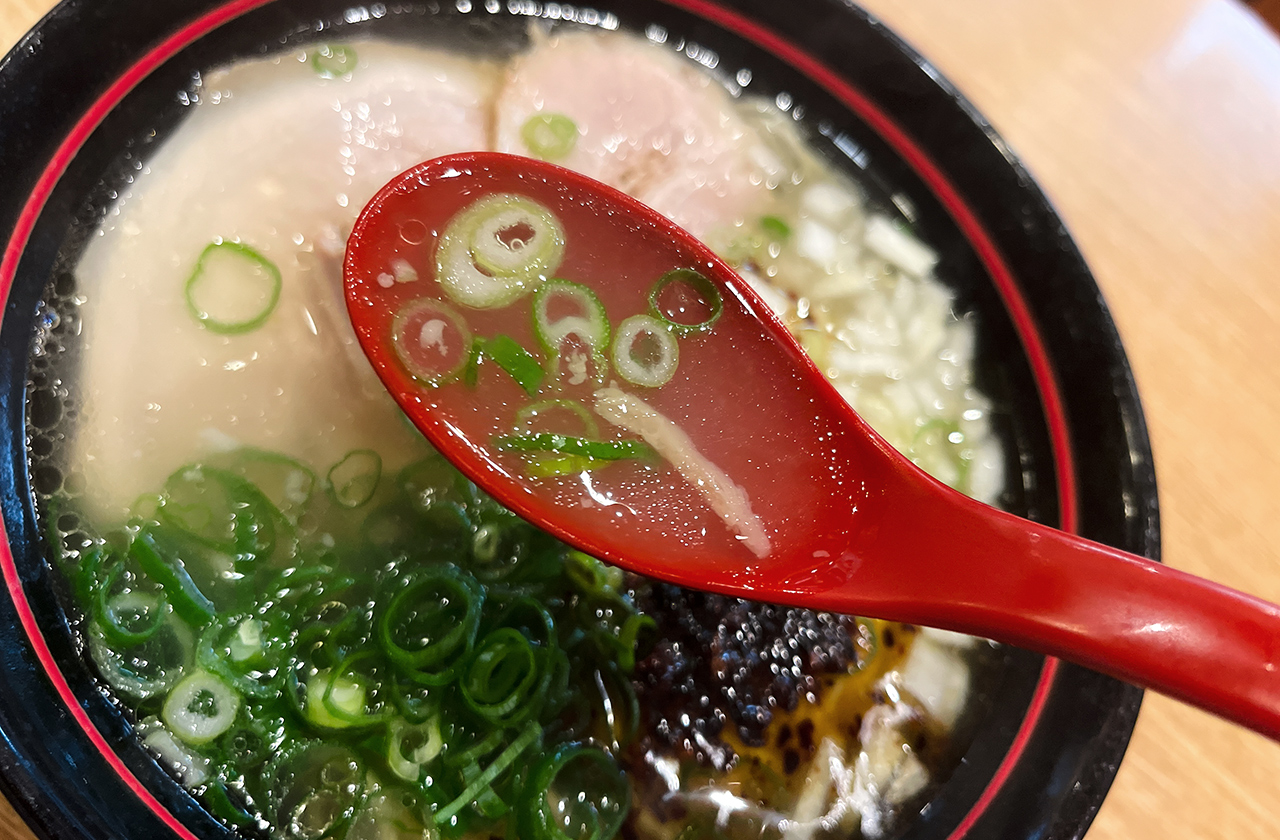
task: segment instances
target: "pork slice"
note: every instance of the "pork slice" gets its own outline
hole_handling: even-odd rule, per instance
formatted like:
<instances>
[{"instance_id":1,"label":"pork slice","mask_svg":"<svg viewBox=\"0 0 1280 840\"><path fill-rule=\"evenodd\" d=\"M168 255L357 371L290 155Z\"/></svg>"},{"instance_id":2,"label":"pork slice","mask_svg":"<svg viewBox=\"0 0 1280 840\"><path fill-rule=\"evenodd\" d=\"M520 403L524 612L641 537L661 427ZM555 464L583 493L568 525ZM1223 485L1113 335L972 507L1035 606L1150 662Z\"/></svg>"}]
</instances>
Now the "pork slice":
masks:
<instances>
[{"instance_id":1,"label":"pork slice","mask_svg":"<svg viewBox=\"0 0 1280 840\"><path fill-rule=\"evenodd\" d=\"M360 351L343 305L340 266L342 243L362 205L393 175L428 157L488 147L489 105L497 85L497 68L443 53L384 44L355 43L360 62L348 79L321 79L302 53L243 63L205 77L199 102L108 217L76 271L85 298L82 383L84 410L71 459L88 478L90 510L105 518L117 518L138 495L158 490L172 470L222 448L243 444L277 451L308 461L321 474L352 448L379 450L388 471L426 451ZM273 261L283 277L279 302L261 327L244 335L220 335L200 326L188 311L183 288L203 248L218 238L242 241Z\"/></svg>"},{"instance_id":2,"label":"pork slice","mask_svg":"<svg viewBox=\"0 0 1280 840\"><path fill-rule=\"evenodd\" d=\"M579 134L571 152L556 162L629 193L698 236L762 214L770 201L769 184L780 176L781 162L757 131L740 117L738 104L713 78L668 48L634 37L573 31L545 41L511 62L496 104L496 148L502 152L532 154L521 133L527 121L536 114L558 114L571 118Z\"/></svg>"}]
</instances>

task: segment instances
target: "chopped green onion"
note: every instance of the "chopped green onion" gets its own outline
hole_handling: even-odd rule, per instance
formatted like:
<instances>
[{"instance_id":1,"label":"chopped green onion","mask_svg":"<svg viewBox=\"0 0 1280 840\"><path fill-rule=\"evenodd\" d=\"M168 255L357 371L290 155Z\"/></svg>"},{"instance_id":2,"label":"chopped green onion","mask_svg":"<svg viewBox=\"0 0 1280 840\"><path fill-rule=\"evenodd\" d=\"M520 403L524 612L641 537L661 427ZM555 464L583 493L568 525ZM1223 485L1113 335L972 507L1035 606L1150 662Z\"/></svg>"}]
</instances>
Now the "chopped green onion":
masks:
<instances>
[{"instance_id":1,"label":"chopped green onion","mask_svg":"<svg viewBox=\"0 0 1280 840\"><path fill-rule=\"evenodd\" d=\"M202 465L191 465L178 470L166 481L163 502L158 512L160 521L179 530L202 544L223 553L268 556L274 549L276 538L275 506L251 483L229 471Z\"/></svg>"},{"instance_id":2,"label":"chopped green onion","mask_svg":"<svg viewBox=\"0 0 1280 840\"><path fill-rule=\"evenodd\" d=\"M577 425L576 433L587 439L598 438L599 429L596 420L579 401L567 399L556 399L538 402L522 408L516 412L514 426L519 433L555 433L566 430L566 426ZM534 479L580 474L606 465L610 461L578 455L570 455L551 453L531 453L528 458L527 474Z\"/></svg>"},{"instance_id":3,"label":"chopped green onion","mask_svg":"<svg viewBox=\"0 0 1280 840\"><path fill-rule=\"evenodd\" d=\"M613 346L613 363L618 375L631 384L652 388L664 385L673 377L679 363L679 350L677 340L662 321L647 315L635 315L626 319L619 325Z\"/></svg>"},{"instance_id":4,"label":"chopped green onion","mask_svg":"<svg viewBox=\"0 0 1280 840\"><path fill-rule=\"evenodd\" d=\"M524 124L521 130L521 136L529 150L536 156L544 160L552 161L563 159L574 149L578 136L578 129L573 120L562 114L545 112L531 116Z\"/></svg>"},{"instance_id":5,"label":"chopped green onion","mask_svg":"<svg viewBox=\"0 0 1280 840\"><path fill-rule=\"evenodd\" d=\"M591 440L559 434L543 433L498 436L494 441L499 451L525 452L554 452L602 460L617 460L627 458L649 458L655 456L653 451L646 443L631 440L615 441Z\"/></svg>"},{"instance_id":6,"label":"chopped green onion","mask_svg":"<svg viewBox=\"0 0 1280 840\"><path fill-rule=\"evenodd\" d=\"M356 67L357 59L356 51L350 47L343 45L324 45L311 52L311 64L316 73L325 79L335 79L350 75Z\"/></svg>"},{"instance_id":7,"label":"chopped green onion","mask_svg":"<svg viewBox=\"0 0 1280 840\"><path fill-rule=\"evenodd\" d=\"M496 626L518 629L528 639L545 648L553 647L558 645L555 620L544 604L538 599L528 595L514 597L505 607L495 621Z\"/></svg>"},{"instance_id":8,"label":"chopped green onion","mask_svg":"<svg viewBox=\"0 0 1280 840\"><path fill-rule=\"evenodd\" d=\"M169 604L163 596L137 591L127 591L112 595L108 592L123 566L118 563L99 590L99 606L95 617L101 626L104 636L113 644L125 646L139 644L151 638L162 626L169 610Z\"/></svg>"},{"instance_id":9,"label":"chopped green onion","mask_svg":"<svg viewBox=\"0 0 1280 840\"><path fill-rule=\"evenodd\" d=\"M261 721L257 720L250 714L242 714L238 720L239 724L228 730L219 741L219 747L232 765L243 770L257 767L268 757L272 748L272 741Z\"/></svg>"},{"instance_id":10,"label":"chopped green onion","mask_svg":"<svg viewBox=\"0 0 1280 840\"><path fill-rule=\"evenodd\" d=\"M230 552L235 550L236 507L231 490L214 475L197 465L180 469L168 478L158 513L161 521L181 530L206 545L222 551Z\"/></svg>"},{"instance_id":11,"label":"chopped green onion","mask_svg":"<svg viewBox=\"0 0 1280 840\"><path fill-rule=\"evenodd\" d=\"M481 607L484 601L484 590L472 576L447 567L424 571L409 581L392 599L378 620L377 635L384 652L394 665L411 679L424 684L439 684L452 680L452 664L469 652L478 632Z\"/></svg>"},{"instance_id":12,"label":"chopped green onion","mask_svg":"<svg viewBox=\"0 0 1280 840\"><path fill-rule=\"evenodd\" d=\"M489 584L497 583L516 574L531 557L531 545L535 532L528 524L512 516L487 521L476 530L472 538L472 562L471 569L477 578Z\"/></svg>"},{"instance_id":13,"label":"chopped green onion","mask_svg":"<svg viewBox=\"0 0 1280 840\"><path fill-rule=\"evenodd\" d=\"M255 824L256 820L250 809L232 800L225 780L219 778L211 781L205 788L204 797L214 815L236 827L247 827ZM243 791L237 791L239 796L243 796Z\"/></svg>"},{"instance_id":14,"label":"chopped green onion","mask_svg":"<svg viewBox=\"0 0 1280 840\"><path fill-rule=\"evenodd\" d=\"M563 235L556 220L544 206L518 196L510 195L491 202L487 198L473 205L475 227L470 236L470 251L476 266L494 276L534 278L544 276L558 265L563 248Z\"/></svg>"},{"instance_id":15,"label":"chopped green onion","mask_svg":"<svg viewBox=\"0 0 1280 840\"><path fill-rule=\"evenodd\" d=\"M114 689L127 696L143 701L165 693L180 679L192 661L194 642L190 628L173 613L168 613L158 630L138 645L118 646L108 641L99 622L91 622L88 629L88 647L90 654L106 682Z\"/></svg>"},{"instance_id":16,"label":"chopped green onion","mask_svg":"<svg viewBox=\"0 0 1280 840\"><path fill-rule=\"evenodd\" d=\"M358 676L345 677L341 668L317 671L306 682L304 713L307 720L316 726L328 729L342 729L350 727L365 714L368 689L364 681Z\"/></svg>"},{"instance_id":17,"label":"chopped green onion","mask_svg":"<svg viewBox=\"0 0 1280 840\"><path fill-rule=\"evenodd\" d=\"M535 479L558 477L569 475L579 475L584 472L590 472L612 463L613 461L577 455L555 455L547 454L536 457L531 457L527 466L526 471L529 477Z\"/></svg>"},{"instance_id":18,"label":"chopped green onion","mask_svg":"<svg viewBox=\"0 0 1280 840\"><path fill-rule=\"evenodd\" d=\"M442 752L444 745L440 730L438 717L432 717L422 724L412 725L403 719L394 720L388 728L387 747L387 764L394 774L406 782L417 783L421 777L424 766L434 760Z\"/></svg>"},{"instance_id":19,"label":"chopped green onion","mask_svg":"<svg viewBox=\"0 0 1280 840\"><path fill-rule=\"evenodd\" d=\"M459 684L462 697L473 713L493 726L508 727L528 718L538 710L551 676L545 658L518 629L502 627L491 632L478 644L474 655Z\"/></svg>"},{"instance_id":20,"label":"chopped green onion","mask_svg":"<svg viewBox=\"0 0 1280 840\"><path fill-rule=\"evenodd\" d=\"M159 512L164 503L163 495L155 493L146 493L136 498L129 508L131 517L146 521L158 521Z\"/></svg>"},{"instance_id":21,"label":"chopped green onion","mask_svg":"<svg viewBox=\"0 0 1280 840\"><path fill-rule=\"evenodd\" d=\"M606 350L609 345L611 329L604 306L595 292L584 284L554 278L535 293L533 304L534 332L545 353L548 370L557 377L563 375L562 366L567 369L570 384L580 384L590 378L603 385L608 372ZM581 351L574 353L573 343L583 344L591 360ZM553 312L569 308L571 313L552 318ZM594 373L588 373L588 360L594 368Z\"/></svg>"},{"instance_id":22,"label":"chopped green onion","mask_svg":"<svg viewBox=\"0 0 1280 840\"><path fill-rule=\"evenodd\" d=\"M484 338L476 337L472 339L470 349L462 371L462 381L469 387L475 388L478 382L479 367L483 360Z\"/></svg>"},{"instance_id":23,"label":"chopped green onion","mask_svg":"<svg viewBox=\"0 0 1280 840\"><path fill-rule=\"evenodd\" d=\"M657 623L652 617L639 613L633 613L624 622L618 636L621 648L617 661L619 669L624 673L630 673L634 670L637 654L646 655L657 632Z\"/></svg>"},{"instance_id":24,"label":"chopped green onion","mask_svg":"<svg viewBox=\"0 0 1280 840\"><path fill-rule=\"evenodd\" d=\"M446 764L457 767L475 763L485 756L495 751L502 746L504 732L500 729L494 729L489 731L482 737L461 749L455 738L450 738L450 743L446 746L445 759Z\"/></svg>"},{"instance_id":25,"label":"chopped green onion","mask_svg":"<svg viewBox=\"0 0 1280 840\"><path fill-rule=\"evenodd\" d=\"M195 671L182 679L170 692L164 704L161 716L170 731L187 744L197 746L210 742L230 729L240 708L241 696L219 678L205 671Z\"/></svg>"},{"instance_id":26,"label":"chopped green onion","mask_svg":"<svg viewBox=\"0 0 1280 840\"><path fill-rule=\"evenodd\" d=\"M257 619L250 618L242 620L237 626L235 632L231 639L228 654L228 659L237 664L243 664L261 658L264 649L262 622Z\"/></svg>"},{"instance_id":27,"label":"chopped green onion","mask_svg":"<svg viewBox=\"0 0 1280 840\"><path fill-rule=\"evenodd\" d=\"M483 345L483 354L493 360L515 380L531 396L536 393L544 376L544 370L527 350L506 334L500 334L485 341Z\"/></svg>"},{"instance_id":28,"label":"chopped green onion","mask_svg":"<svg viewBox=\"0 0 1280 840\"><path fill-rule=\"evenodd\" d=\"M773 215L766 215L760 218L759 223L762 230L776 241L781 242L789 238L791 234L791 228L784 220L777 216Z\"/></svg>"},{"instance_id":29,"label":"chopped green onion","mask_svg":"<svg viewBox=\"0 0 1280 840\"><path fill-rule=\"evenodd\" d=\"M136 561L148 577L160 584L177 613L193 625L202 626L213 618L216 611L212 603L194 582L180 559L167 557L162 554L150 534L142 533L134 540L128 555Z\"/></svg>"},{"instance_id":30,"label":"chopped green onion","mask_svg":"<svg viewBox=\"0 0 1280 840\"><path fill-rule=\"evenodd\" d=\"M457 303L474 308L492 308L506 306L539 286L557 269L563 256L564 233L559 223L547 208L522 196L511 194L496 194L481 198L450 220L439 241L436 257L437 278L448 296Z\"/></svg>"},{"instance_id":31,"label":"chopped green onion","mask_svg":"<svg viewBox=\"0 0 1280 840\"><path fill-rule=\"evenodd\" d=\"M448 305L436 300L423 298L409 302L400 309L393 320L391 330L391 341L397 357L406 370L417 380L429 386L437 387L453 380L469 365L474 352L471 334L463 317Z\"/></svg>"},{"instance_id":32,"label":"chopped green onion","mask_svg":"<svg viewBox=\"0 0 1280 840\"><path fill-rule=\"evenodd\" d=\"M156 756L169 771L175 774L185 786L194 787L204 784L208 781L212 762L209 758L193 750L181 742L154 715L139 721L136 732L141 736L143 745Z\"/></svg>"},{"instance_id":33,"label":"chopped green onion","mask_svg":"<svg viewBox=\"0 0 1280 840\"><path fill-rule=\"evenodd\" d=\"M491 784L523 754L540 740L543 728L534 721L530 721L525 726L521 733L489 766L472 780L461 794L434 814L434 820L437 825L451 824L460 810L475 801L482 792L490 788Z\"/></svg>"},{"instance_id":34,"label":"chopped green onion","mask_svg":"<svg viewBox=\"0 0 1280 840\"><path fill-rule=\"evenodd\" d=\"M106 683L135 707L164 713L146 733L147 746L164 754L190 786L204 785L208 809L233 825L270 827L283 838L319 840L371 830L376 797L387 797L386 814L421 816L443 840L494 830L523 838L530 776L546 753L578 737L621 748L634 736L638 702L627 677L654 624L632 606L618 570L577 555L497 505L436 453L405 468L389 483L353 462L350 476L331 469L329 493L369 479L357 495L377 498L378 507L352 517L342 510L306 511L316 480L309 468L286 456L244 448L177 471L147 512L101 538L88 530L70 573L84 609L87 647ZM594 468L652 452L642 441L597 441L600 425L583 403L557 398L519 408L507 447L530 458L532 470ZM558 828L585 840L614 814L598 793L612 778L592 759L582 758L555 775L553 796L578 795ZM375 552L371 571L350 571L358 552ZM377 762L376 786L366 799L364 761ZM372 539L384 520L397 528L390 542ZM263 558L246 570L241 558ZM594 777L576 788L578 774Z\"/></svg>"},{"instance_id":35,"label":"chopped green onion","mask_svg":"<svg viewBox=\"0 0 1280 840\"><path fill-rule=\"evenodd\" d=\"M231 242L214 242L204 249L184 287L188 310L201 325L212 332L230 335L252 331L263 324L277 305L282 287L282 280L278 268L262 254L247 245Z\"/></svg>"},{"instance_id":36,"label":"chopped green onion","mask_svg":"<svg viewBox=\"0 0 1280 840\"><path fill-rule=\"evenodd\" d=\"M384 723L391 717L391 711L382 698L382 679L378 655L375 650L366 649L346 654L339 665L330 671L321 700L324 710L331 718L343 721L343 727L368 727ZM336 628L331 634L334 647L351 650L352 645L344 642L342 628ZM357 612L353 610L348 613L348 621L358 620ZM361 703L359 709L353 708L356 693L360 696ZM356 644L363 645L365 638L362 631ZM352 684L358 686L358 693L350 689ZM310 690L313 679L307 684Z\"/></svg>"},{"instance_id":37,"label":"chopped green onion","mask_svg":"<svg viewBox=\"0 0 1280 840\"><path fill-rule=\"evenodd\" d=\"M396 479L397 484L418 510L425 514L429 514L440 505L446 504L464 508L475 501L474 488L457 469L437 451L402 468Z\"/></svg>"},{"instance_id":38,"label":"chopped green onion","mask_svg":"<svg viewBox=\"0 0 1280 840\"><path fill-rule=\"evenodd\" d=\"M544 424L554 426L559 424L556 419L567 413L581 424L580 434L586 438L594 438L598 436L598 424L592 414L579 401L570 399L554 399L537 402L521 408L515 413L515 424L518 430L531 432L558 431L554 429L539 428Z\"/></svg>"},{"instance_id":39,"label":"chopped green onion","mask_svg":"<svg viewBox=\"0 0 1280 840\"><path fill-rule=\"evenodd\" d=\"M295 523L305 510L311 499L316 481L315 473L307 466L296 459L277 453L249 447L244 447L235 451L230 459L229 470L249 482L260 491L289 522Z\"/></svg>"},{"instance_id":40,"label":"chopped green onion","mask_svg":"<svg viewBox=\"0 0 1280 840\"><path fill-rule=\"evenodd\" d=\"M267 815L281 837L291 840L319 840L330 837L342 837L344 829L352 820L363 798L366 782L366 773L362 761L350 748L337 744L304 741L278 753L262 774L263 788L271 792L271 807Z\"/></svg>"},{"instance_id":41,"label":"chopped green onion","mask_svg":"<svg viewBox=\"0 0 1280 840\"><path fill-rule=\"evenodd\" d=\"M382 462L379 454L372 449L352 450L331 468L327 476L327 488L334 501L346 508L356 508L365 504L373 497L381 477Z\"/></svg>"},{"instance_id":42,"label":"chopped green onion","mask_svg":"<svg viewBox=\"0 0 1280 840\"><path fill-rule=\"evenodd\" d=\"M437 687L421 685L394 674L390 681L392 700L396 708L404 719L414 724L424 723L437 713L439 704L435 700Z\"/></svg>"},{"instance_id":43,"label":"chopped green onion","mask_svg":"<svg viewBox=\"0 0 1280 840\"><path fill-rule=\"evenodd\" d=\"M521 796L519 836L525 840L611 840L620 828L629 808L631 796L626 776L609 754L595 747L569 743L558 748L535 763Z\"/></svg>"},{"instance_id":44,"label":"chopped green onion","mask_svg":"<svg viewBox=\"0 0 1280 840\"><path fill-rule=\"evenodd\" d=\"M723 312L723 299L718 289L707 277L692 269L675 269L664 274L655 284L649 294L650 311L652 315L664 324L677 336L686 337L696 333L710 331ZM699 319L691 322L687 318L692 317Z\"/></svg>"},{"instance_id":45,"label":"chopped green onion","mask_svg":"<svg viewBox=\"0 0 1280 840\"><path fill-rule=\"evenodd\" d=\"M278 695L288 643L283 637L265 628L263 618L234 616L219 616L202 633L197 650L197 659L201 667L221 677L244 695L267 699L273 698Z\"/></svg>"},{"instance_id":46,"label":"chopped green onion","mask_svg":"<svg viewBox=\"0 0 1280 840\"><path fill-rule=\"evenodd\" d=\"M112 560L112 552L108 547L100 545L94 547L83 553L78 562L71 571L75 593L81 607L88 610L94 602L94 594L98 587L100 571L106 564Z\"/></svg>"}]
</instances>

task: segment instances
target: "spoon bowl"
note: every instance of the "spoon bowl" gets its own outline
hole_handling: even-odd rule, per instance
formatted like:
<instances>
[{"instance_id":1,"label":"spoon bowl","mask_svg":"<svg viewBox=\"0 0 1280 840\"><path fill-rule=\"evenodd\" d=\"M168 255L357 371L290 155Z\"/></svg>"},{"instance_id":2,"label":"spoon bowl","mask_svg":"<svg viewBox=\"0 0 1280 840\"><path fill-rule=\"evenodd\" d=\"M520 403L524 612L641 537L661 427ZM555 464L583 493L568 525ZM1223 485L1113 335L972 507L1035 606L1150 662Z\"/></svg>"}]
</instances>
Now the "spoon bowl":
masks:
<instances>
[{"instance_id":1,"label":"spoon bowl","mask_svg":"<svg viewBox=\"0 0 1280 840\"><path fill-rule=\"evenodd\" d=\"M1208 709L1273 737L1280 737L1280 608L1124 552L1019 518L969 499L927 475L885 442L840 397L746 282L687 232L616 190L554 165L496 153L470 153L428 161L396 177L366 206L350 237L344 270L348 307L361 344L383 381L414 424L462 472L529 521L587 552L642 574L730 595L959 630L1059 656ZM638 316L662 318L655 285L671 271L696 271L715 288L719 313L711 327L678 338L678 366L660 387L614 383L607 365L573 383L556 374L520 376L498 351L486 352L496 339L536 351L539 336L528 296L495 308L459 306L436 280L439 247L452 218L483 196L518 195L546 207L563 227L563 258L555 275L590 287L613 322ZM650 448L649 456L551 476L532 477L527 453L505 445L528 407L573 400L586 437ZM410 372L402 347L429 334L455 346L457 380L429 383ZM403 333L404 313L426 299L437 317Z\"/></svg>"}]
</instances>

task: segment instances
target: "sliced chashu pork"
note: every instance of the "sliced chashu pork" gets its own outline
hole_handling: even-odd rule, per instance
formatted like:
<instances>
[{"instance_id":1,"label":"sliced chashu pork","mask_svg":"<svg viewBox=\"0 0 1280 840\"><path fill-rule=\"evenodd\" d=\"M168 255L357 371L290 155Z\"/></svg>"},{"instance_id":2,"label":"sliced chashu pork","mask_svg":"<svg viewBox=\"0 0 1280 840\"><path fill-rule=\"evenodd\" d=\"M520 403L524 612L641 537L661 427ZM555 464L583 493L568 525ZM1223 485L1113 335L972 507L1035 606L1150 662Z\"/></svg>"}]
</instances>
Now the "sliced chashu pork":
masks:
<instances>
[{"instance_id":1,"label":"sliced chashu pork","mask_svg":"<svg viewBox=\"0 0 1280 840\"><path fill-rule=\"evenodd\" d=\"M86 473L90 505L100 516L117 517L140 493L157 491L171 471L222 446L252 445L306 460L321 474L352 448L375 448L389 470L424 450L420 437L408 429L355 342L342 300L339 260L342 241L363 204L394 174L428 157L487 147L488 112L498 82L496 69L451 55L385 44L355 43L360 62L348 79L320 79L303 53L241 64L205 77L198 106L155 156L107 220L76 271L88 303L84 308L83 418L72 462ZM277 264L284 280L278 304L261 328L244 335L220 335L202 328L187 311L183 286L203 248L216 238L240 239Z\"/></svg>"},{"instance_id":2,"label":"sliced chashu pork","mask_svg":"<svg viewBox=\"0 0 1280 840\"><path fill-rule=\"evenodd\" d=\"M532 154L522 136L522 128L534 114L557 114L570 117L579 132L570 154L554 161L632 194L698 236L765 213L769 198L768 182L780 175L781 163L757 131L743 120L732 97L714 79L670 48L633 37L573 31L544 41L511 62L496 107L496 149L511 153Z\"/></svg>"}]
</instances>

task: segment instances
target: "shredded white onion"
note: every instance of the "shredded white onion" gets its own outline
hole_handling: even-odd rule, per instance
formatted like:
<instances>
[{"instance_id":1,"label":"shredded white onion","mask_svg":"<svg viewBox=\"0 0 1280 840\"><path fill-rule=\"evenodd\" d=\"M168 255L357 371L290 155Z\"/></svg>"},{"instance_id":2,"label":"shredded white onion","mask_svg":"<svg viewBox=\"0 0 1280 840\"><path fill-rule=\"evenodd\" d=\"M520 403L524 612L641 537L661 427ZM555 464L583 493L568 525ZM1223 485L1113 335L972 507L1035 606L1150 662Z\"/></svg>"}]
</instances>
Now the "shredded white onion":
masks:
<instances>
[{"instance_id":1,"label":"shredded white onion","mask_svg":"<svg viewBox=\"0 0 1280 840\"><path fill-rule=\"evenodd\" d=\"M635 396L611 387L595 391L594 410L605 420L640 437L660 455L672 464L682 476L705 496L712 509L755 556L765 558L771 551L770 540L759 517L753 513L747 493L700 453L683 429Z\"/></svg>"},{"instance_id":2,"label":"shredded white onion","mask_svg":"<svg viewBox=\"0 0 1280 840\"><path fill-rule=\"evenodd\" d=\"M138 723L138 731L142 738L143 744L177 775L182 783L189 788L204 784L208 779L211 760L191 750L181 743L177 739L154 715Z\"/></svg>"},{"instance_id":3,"label":"shredded white onion","mask_svg":"<svg viewBox=\"0 0 1280 840\"><path fill-rule=\"evenodd\" d=\"M864 236L864 242L867 248L902 270L916 277L922 277L930 273L938 260L937 254L914 237L896 227L888 217L874 213L868 220Z\"/></svg>"}]
</instances>

